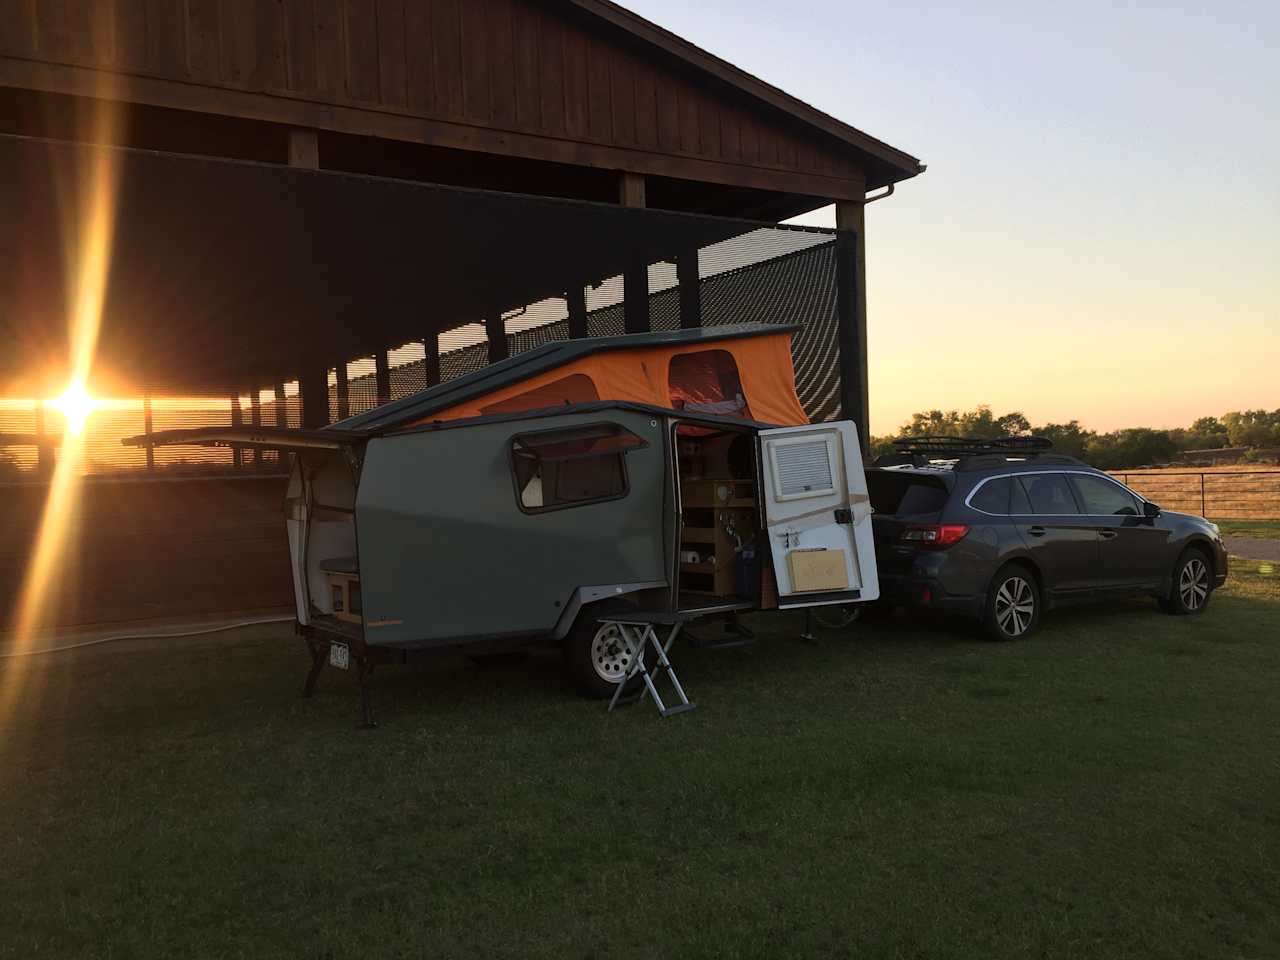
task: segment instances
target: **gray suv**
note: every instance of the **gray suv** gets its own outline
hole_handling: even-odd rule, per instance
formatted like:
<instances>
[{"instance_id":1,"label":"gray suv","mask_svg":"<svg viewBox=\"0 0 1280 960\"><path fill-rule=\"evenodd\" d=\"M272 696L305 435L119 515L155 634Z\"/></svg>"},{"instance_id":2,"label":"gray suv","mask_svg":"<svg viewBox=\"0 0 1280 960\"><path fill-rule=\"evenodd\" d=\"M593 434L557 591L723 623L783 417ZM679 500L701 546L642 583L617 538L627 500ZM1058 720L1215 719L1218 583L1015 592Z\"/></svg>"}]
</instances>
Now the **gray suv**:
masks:
<instances>
[{"instance_id":1,"label":"gray suv","mask_svg":"<svg viewBox=\"0 0 1280 960\"><path fill-rule=\"evenodd\" d=\"M1075 459L1050 453L1048 441L1030 437L988 441L947 438L914 438L896 443L897 453L878 458L867 472L882 597L889 604L936 609L977 619L991 638L1003 640L1023 638L1036 628L1044 611L1069 603L1135 595L1153 595L1170 614L1200 614L1227 577L1228 560L1217 526L1202 518L1165 511L1106 474Z\"/></svg>"}]
</instances>

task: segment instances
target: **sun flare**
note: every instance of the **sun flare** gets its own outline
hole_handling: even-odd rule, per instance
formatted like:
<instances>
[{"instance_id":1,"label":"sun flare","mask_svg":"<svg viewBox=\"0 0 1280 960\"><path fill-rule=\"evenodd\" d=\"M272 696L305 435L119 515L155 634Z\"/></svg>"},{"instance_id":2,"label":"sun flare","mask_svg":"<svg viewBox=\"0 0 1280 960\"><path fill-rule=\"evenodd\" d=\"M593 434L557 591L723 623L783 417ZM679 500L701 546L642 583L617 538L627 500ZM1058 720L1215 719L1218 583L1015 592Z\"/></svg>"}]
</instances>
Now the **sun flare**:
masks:
<instances>
[{"instance_id":1,"label":"sun flare","mask_svg":"<svg viewBox=\"0 0 1280 960\"><path fill-rule=\"evenodd\" d=\"M83 433L88 418L99 404L87 391L82 381L73 380L59 397L47 402L47 406L61 413L65 420L67 433L78 436Z\"/></svg>"}]
</instances>

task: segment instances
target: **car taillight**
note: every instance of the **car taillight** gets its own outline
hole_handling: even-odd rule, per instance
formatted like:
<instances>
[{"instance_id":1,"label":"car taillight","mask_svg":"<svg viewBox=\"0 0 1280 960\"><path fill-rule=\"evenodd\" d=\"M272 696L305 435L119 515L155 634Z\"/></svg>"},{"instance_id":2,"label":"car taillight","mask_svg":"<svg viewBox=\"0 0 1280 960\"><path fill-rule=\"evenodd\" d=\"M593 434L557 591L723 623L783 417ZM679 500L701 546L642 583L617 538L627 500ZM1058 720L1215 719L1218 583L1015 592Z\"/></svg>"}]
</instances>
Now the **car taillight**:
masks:
<instances>
[{"instance_id":1,"label":"car taillight","mask_svg":"<svg viewBox=\"0 0 1280 960\"><path fill-rule=\"evenodd\" d=\"M915 545L921 549L936 550L947 549L968 534L969 526L962 524L936 524L932 525L913 525L904 530L900 536L901 540Z\"/></svg>"}]
</instances>

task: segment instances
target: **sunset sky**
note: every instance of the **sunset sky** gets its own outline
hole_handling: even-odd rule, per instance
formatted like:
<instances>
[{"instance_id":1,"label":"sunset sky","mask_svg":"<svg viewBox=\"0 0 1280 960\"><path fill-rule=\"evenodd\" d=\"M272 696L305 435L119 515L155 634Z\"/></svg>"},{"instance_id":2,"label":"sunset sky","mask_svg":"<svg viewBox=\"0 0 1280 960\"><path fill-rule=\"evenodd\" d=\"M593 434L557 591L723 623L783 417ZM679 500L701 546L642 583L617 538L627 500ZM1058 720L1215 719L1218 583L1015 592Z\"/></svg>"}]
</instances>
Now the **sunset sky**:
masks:
<instances>
[{"instance_id":1,"label":"sunset sky","mask_svg":"<svg viewBox=\"0 0 1280 960\"><path fill-rule=\"evenodd\" d=\"M999 412L1020 408L1035 422L1076 418L1094 429L1184 425L1197 416L1280 403L1280 3L954 3L932 0L899 6L832 0L627 0L635 11L848 123L921 158L930 169L867 210L872 432L889 433L918 409L991 405ZM830 226L829 210L805 219Z\"/></svg>"}]
</instances>

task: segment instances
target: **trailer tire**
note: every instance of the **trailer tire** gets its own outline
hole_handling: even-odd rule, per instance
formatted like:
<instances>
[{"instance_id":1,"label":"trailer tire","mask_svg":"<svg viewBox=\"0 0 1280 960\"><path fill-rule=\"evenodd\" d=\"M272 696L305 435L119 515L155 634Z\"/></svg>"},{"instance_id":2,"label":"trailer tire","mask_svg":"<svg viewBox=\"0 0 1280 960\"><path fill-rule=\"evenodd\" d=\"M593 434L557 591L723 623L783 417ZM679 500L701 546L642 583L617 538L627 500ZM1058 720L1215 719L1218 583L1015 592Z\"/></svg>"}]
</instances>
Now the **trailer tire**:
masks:
<instances>
[{"instance_id":1,"label":"trailer tire","mask_svg":"<svg viewBox=\"0 0 1280 960\"><path fill-rule=\"evenodd\" d=\"M626 646L617 624L602 621L589 611L582 611L564 641L565 660L573 684L582 696L593 699L612 698L623 675L631 664L635 651ZM645 665L651 668L657 658L650 647L644 649ZM643 682L638 679L632 679L629 688Z\"/></svg>"}]
</instances>

